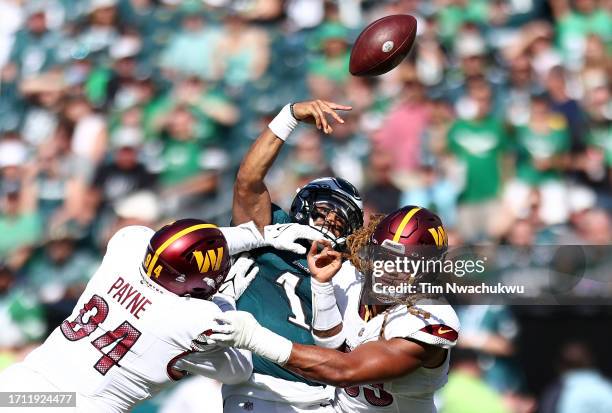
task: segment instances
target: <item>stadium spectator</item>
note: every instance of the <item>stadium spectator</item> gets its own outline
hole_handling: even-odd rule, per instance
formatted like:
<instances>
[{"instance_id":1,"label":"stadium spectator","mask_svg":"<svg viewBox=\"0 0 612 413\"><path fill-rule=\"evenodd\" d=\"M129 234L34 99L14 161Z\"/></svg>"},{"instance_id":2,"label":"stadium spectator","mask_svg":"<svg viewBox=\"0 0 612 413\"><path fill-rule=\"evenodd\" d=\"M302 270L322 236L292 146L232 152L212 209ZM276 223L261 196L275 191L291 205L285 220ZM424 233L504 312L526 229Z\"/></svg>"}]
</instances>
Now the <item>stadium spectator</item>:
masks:
<instances>
[{"instance_id":1,"label":"stadium spectator","mask_svg":"<svg viewBox=\"0 0 612 413\"><path fill-rule=\"evenodd\" d=\"M89 9L87 15L88 23L78 37L78 45L89 53L95 53L105 51L119 39L119 17L117 6L118 0L91 0L89 3Z\"/></svg>"},{"instance_id":2,"label":"stadium spectator","mask_svg":"<svg viewBox=\"0 0 612 413\"><path fill-rule=\"evenodd\" d=\"M573 154L584 149L585 143L585 119L583 111L580 106L578 101L570 97L566 79L566 73L562 66L556 66L551 68L545 80L547 92L552 104L552 109L562 114L565 118L568 128L570 138L570 144L569 148Z\"/></svg>"},{"instance_id":3,"label":"stadium spectator","mask_svg":"<svg viewBox=\"0 0 612 413\"><path fill-rule=\"evenodd\" d=\"M11 54L9 60L9 65L15 65L21 77L27 77L39 74L49 69L57 62L58 58L57 54L59 45L62 40L59 33L48 28L46 11L42 3L33 2L25 10L27 15L25 27L16 34Z\"/></svg>"},{"instance_id":4,"label":"stadium spectator","mask_svg":"<svg viewBox=\"0 0 612 413\"><path fill-rule=\"evenodd\" d=\"M26 148L19 140L11 139L6 139L0 142L0 234L0 261L10 262L16 259L16 253L22 249L36 243L41 236L44 223L38 213L35 200L30 187L24 184L22 177L24 170L22 165L26 160L27 155Z\"/></svg>"},{"instance_id":5,"label":"stadium spectator","mask_svg":"<svg viewBox=\"0 0 612 413\"><path fill-rule=\"evenodd\" d=\"M107 129L106 120L104 116L94 111L91 105L86 98L82 96L78 96L69 99L64 106L59 127L63 133L69 135L71 150L74 154L85 159L90 163L94 165L98 164L104 156L107 149Z\"/></svg>"},{"instance_id":6,"label":"stadium spectator","mask_svg":"<svg viewBox=\"0 0 612 413\"><path fill-rule=\"evenodd\" d=\"M589 34L593 33L605 39L610 39L612 36L612 28L610 11L602 8L597 0L578 0L571 2L568 0L551 0L550 4L553 12L559 45L564 55L565 63L569 68L576 69L582 63L584 56L586 47L586 39Z\"/></svg>"},{"instance_id":7,"label":"stadium spectator","mask_svg":"<svg viewBox=\"0 0 612 413\"><path fill-rule=\"evenodd\" d=\"M140 37L137 33L130 33L120 37L109 47L109 57L112 58L110 67L102 66L95 68L89 73L85 87L88 99L98 107L105 107L109 105L121 108L128 106L135 98L132 92L131 87L132 83L136 81L139 76L137 59L142 47L142 41Z\"/></svg>"},{"instance_id":8,"label":"stadium spectator","mask_svg":"<svg viewBox=\"0 0 612 413\"><path fill-rule=\"evenodd\" d=\"M512 125L520 125L525 123L529 118L529 112L531 95L541 91L541 87L534 77L533 71L528 56L524 55L517 55L509 63L509 79L503 93L506 99L505 108L505 117L507 122Z\"/></svg>"},{"instance_id":9,"label":"stadium spectator","mask_svg":"<svg viewBox=\"0 0 612 413\"><path fill-rule=\"evenodd\" d=\"M453 364L451 372L449 374L448 382L439 395L438 401L441 413L510 413L512 410L504 404L502 396L482 378L482 372L479 366L476 353L472 351L458 349L453 352Z\"/></svg>"},{"instance_id":10,"label":"stadium spectator","mask_svg":"<svg viewBox=\"0 0 612 413\"><path fill-rule=\"evenodd\" d=\"M332 176L333 172L325 157L323 149L321 136L315 128L304 130L295 140L296 143L291 152L284 161L272 169L269 179L273 198L279 200L278 202L281 207L289 208L295 195L295 189L304 185L315 177Z\"/></svg>"},{"instance_id":11,"label":"stadium spectator","mask_svg":"<svg viewBox=\"0 0 612 413\"><path fill-rule=\"evenodd\" d=\"M217 77L223 79L230 88L241 88L248 82L256 81L262 77L270 62L269 37L267 32L254 26L249 26L243 17L238 13L229 13L225 18L220 40L217 45L214 61L215 65L214 69Z\"/></svg>"},{"instance_id":12,"label":"stadium spectator","mask_svg":"<svg viewBox=\"0 0 612 413\"><path fill-rule=\"evenodd\" d=\"M390 153L393 157L394 169L398 172L406 173L415 170L421 163L420 156L422 152L421 137L428 126L430 115L430 107L426 98L424 88L417 78L416 68L410 63L405 63L401 68L403 80L403 87L397 103L389 113L382 126L373 138L373 144L377 147Z\"/></svg>"},{"instance_id":13,"label":"stadium spectator","mask_svg":"<svg viewBox=\"0 0 612 413\"><path fill-rule=\"evenodd\" d=\"M59 129L55 135L39 148L37 156L24 177L26 186L33 191L38 209L44 220L50 225L60 225L69 221L76 221L83 225L87 225L92 219L86 208L82 208L85 202L87 183L91 176L92 165L85 159L76 155L71 151L70 142L70 137Z\"/></svg>"},{"instance_id":14,"label":"stadium spectator","mask_svg":"<svg viewBox=\"0 0 612 413\"><path fill-rule=\"evenodd\" d=\"M78 241L83 238L78 228L73 225L68 224L48 229L43 245L33 250L20 272L24 273L28 285L37 295L37 301L45 306L46 318L49 326L58 325L68 316L84 289L92 272L96 269L99 263L97 258L85 249L78 247Z\"/></svg>"},{"instance_id":15,"label":"stadium spectator","mask_svg":"<svg viewBox=\"0 0 612 413\"><path fill-rule=\"evenodd\" d=\"M334 132L330 139L326 139L323 144L329 165L332 165L333 175L346 179L359 189L363 187L365 178L364 179L363 163L370 150L370 143L366 136L359 129L358 116L349 111L343 118L345 123L334 126Z\"/></svg>"},{"instance_id":16,"label":"stadium spectator","mask_svg":"<svg viewBox=\"0 0 612 413\"><path fill-rule=\"evenodd\" d=\"M603 413L612 410L612 383L600 374L596 366L593 354L586 343L581 341L568 342L561 348L557 367L559 371L560 376L557 382L549 386L541 399L540 408L541 413Z\"/></svg>"},{"instance_id":17,"label":"stadium spectator","mask_svg":"<svg viewBox=\"0 0 612 413\"><path fill-rule=\"evenodd\" d=\"M472 242L490 237L492 233L492 227L498 207L497 198L501 190L502 156L507 152L509 144L508 137L500 120L491 114L492 94L491 89L482 76L468 79L468 95L458 102L457 109L459 117L453 124L448 133L448 149L457 159L465 164L465 176L464 185L459 196L458 217L458 230L462 238L467 242Z\"/></svg>"},{"instance_id":18,"label":"stadium spectator","mask_svg":"<svg viewBox=\"0 0 612 413\"><path fill-rule=\"evenodd\" d=\"M148 171L145 165L138 160L139 150L143 142L142 131L136 128L123 127L117 130L111 137L111 145L114 149L112 161L99 166L94 175L92 186L88 195L88 200L95 211L93 215L103 214L105 209L111 206L115 202L137 191L146 190L153 190L156 186L156 177Z\"/></svg>"},{"instance_id":19,"label":"stadium spectator","mask_svg":"<svg viewBox=\"0 0 612 413\"><path fill-rule=\"evenodd\" d=\"M538 81L543 81L551 68L562 64L562 59L554 43L554 34L553 29L549 23L543 20L538 20L529 23L522 27L516 41L508 43L502 51L505 60L511 63L519 56L527 56Z\"/></svg>"},{"instance_id":20,"label":"stadium spectator","mask_svg":"<svg viewBox=\"0 0 612 413\"><path fill-rule=\"evenodd\" d=\"M553 111L546 97L537 95L531 97L529 120L526 124L517 127L515 132L517 152L516 171L516 180L508 186L505 199L517 216L525 207L524 200L528 200L530 191L538 191L540 200L540 209L538 213L540 220L548 225L558 224L566 221L569 213L566 200L568 196L567 189L562 179L562 173L567 169L569 152L571 143L567 124L563 115Z\"/></svg>"},{"instance_id":21,"label":"stadium spectator","mask_svg":"<svg viewBox=\"0 0 612 413\"><path fill-rule=\"evenodd\" d=\"M510 308L500 305L477 305L475 306L463 306L459 308L458 315L462 326L463 334L458 345L464 349L469 349L477 352L479 363L482 367L483 379L491 386L501 393L515 393L521 390L522 385L520 372L516 369L513 357L516 353L515 342L519 332L519 326ZM533 239L520 240L517 233L515 239L521 243L528 242L533 242Z\"/></svg>"},{"instance_id":22,"label":"stadium spectator","mask_svg":"<svg viewBox=\"0 0 612 413\"><path fill-rule=\"evenodd\" d=\"M394 163L392 155L388 152L374 146L370 154L368 168L368 183L363 191L364 207L364 217L368 217L373 213L389 213L396 209L399 203L401 192L393 180Z\"/></svg>"},{"instance_id":23,"label":"stadium spectator","mask_svg":"<svg viewBox=\"0 0 612 413\"><path fill-rule=\"evenodd\" d=\"M159 177L160 187L164 198L168 201L165 205L168 214L173 215L177 213L179 209L192 210L199 208L206 197L215 193L217 189L218 179L217 171L223 164L210 169L206 163L207 149L202 145L200 132L195 116L189 108L179 104L161 120L159 124L162 142L161 150L158 154L156 162L159 166Z\"/></svg>"},{"instance_id":24,"label":"stadium spectator","mask_svg":"<svg viewBox=\"0 0 612 413\"><path fill-rule=\"evenodd\" d=\"M311 59L308 65L308 82L311 94L315 97L326 100L330 100L340 92L343 85L347 82L349 75L349 57L350 53L347 41L348 31L344 26L336 22L327 22L316 28L313 36L314 40L314 46L319 53Z\"/></svg>"},{"instance_id":25,"label":"stadium spectator","mask_svg":"<svg viewBox=\"0 0 612 413\"><path fill-rule=\"evenodd\" d=\"M400 199L400 205L417 205L425 207L438 214L448 228L454 228L457 223L456 216L456 207L458 194L455 183L443 175L439 169L431 165L423 165L415 176L413 182L404 190Z\"/></svg>"},{"instance_id":26,"label":"stadium spectator","mask_svg":"<svg viewBox=\"0 0 612 413\"><path fill-rule=\"evenodd\" d=\"M41 339L46 329L43 309L32 292L18 285L16 274L5 264L0 261L0 318L2 325L0 332L0 370L18 360L17 350L26 345Z\"/></svg>"},{"instance_id":27,"label":"stadium spectator","mask_svg":"<svg viewBox=\"0 0 612 413\"><path fill-rule=\"evenodd\" d=\"M181 25L182 30L173 36L168 45L160 55L160 67L168 72L171 78L178 75L189 76L198 76L204 79L213 80L219 75L215 70L214 63L219 57L213 57L221 35L218 28L206 23L200 13L201 11L197 6L189 10L183 19Z\"/></svg>"}]
</instances>

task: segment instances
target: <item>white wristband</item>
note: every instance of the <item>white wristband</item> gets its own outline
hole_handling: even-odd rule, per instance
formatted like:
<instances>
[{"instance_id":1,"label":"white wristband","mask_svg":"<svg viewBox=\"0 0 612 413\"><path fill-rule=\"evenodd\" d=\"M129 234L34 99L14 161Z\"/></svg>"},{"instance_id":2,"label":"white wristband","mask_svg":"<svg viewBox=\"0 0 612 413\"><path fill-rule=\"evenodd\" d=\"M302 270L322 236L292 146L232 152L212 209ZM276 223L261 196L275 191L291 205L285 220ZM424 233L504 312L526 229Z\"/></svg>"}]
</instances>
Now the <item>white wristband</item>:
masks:
<instances>
[{"instance_id":1,"label":"white wristband","mask_svg":"<svg viewBox=\"0 0 612 413\"><path fill-rule=\"evenodd\" d=\"M312 303L313 316L312 325L313 329L321 331L328 330L342 323L342 317L337 305L332 283L328 282L322 283L311 277Z\"/></svg>"},{"instance_id":2,"label":"white wristband","mask_svg":"<svg viewBox=\"0 0 612 413\"><path fill-rule=\"evenodd\" d=\"M223 234L228 245L230 255L235 255L243 252L262 247L267 245L265 240L253 221L249 221L249 222L241 224L235 227L222 227L218 228Z\"/></svg>"},{"instance_id":3,"label":"white wristband","mask_svg":"<svg viewBox=\"0 0 612 413\"><path fill-rule=\"evenodd\" d=\"M284 365L288 360L291 354L293 343L289 340L261 326L257 326L258 330L253 336L253 340L249 344L249 349L254 353L275 363L275 364Z\"/></svg>"},{"instance_id":4,"label":"white wristband","mask_svg":"<svg viewBox=\"0 0 612 413\"><path fill-rule=\"evenodd\" d=\"M316 346L331 349L337 349L343 345L346 339L343 329L341 332L331 337L320 337L313 333L312 335L314 342Z\"/></svg>"},{"instance_id":5,"label":"white wristband","mask_svg":"<svg viewBox=\"0 0 612 413\"><path fill-rule=\"evenodd\" d=\"M273 132L275 136L285 141L293 130L297 127L298 121L294 117L291 112L291 104L286 104L282 109L276 117L268 124L268 128Z\"/></svg>"}]
</instances>

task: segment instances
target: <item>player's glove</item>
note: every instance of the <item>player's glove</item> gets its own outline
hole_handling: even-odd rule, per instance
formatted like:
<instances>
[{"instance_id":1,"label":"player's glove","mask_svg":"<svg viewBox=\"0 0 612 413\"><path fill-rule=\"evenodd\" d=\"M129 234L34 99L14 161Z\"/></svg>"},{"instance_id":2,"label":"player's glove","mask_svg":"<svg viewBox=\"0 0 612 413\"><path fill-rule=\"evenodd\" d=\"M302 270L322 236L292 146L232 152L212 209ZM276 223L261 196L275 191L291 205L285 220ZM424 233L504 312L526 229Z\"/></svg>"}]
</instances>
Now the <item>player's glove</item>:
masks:
<instances>
[{"instance_id":1,"label":"player's glove","mask_svg":"<svg viewBox=\"0 0 612 413\"><path fill-rule=\"evenodd\" d=\"M307 225L303 225L295 223L289 223L287 224L282 224L268 225L264 227L264 241L270 246L280 250L288 250L298 254L306 254L307 248L294 241L301 239L312 241L324 238L324 236L317 230Z\"/></svg>"},{"instance_id":2,"label":"player's glove","mask_svg":"<svg viewBox=\"0 0 612 413\"><path fill-rule=\"evenodd\" d=\"M255 261L247 256L249 254L241 254L238 258L232 265L229 272L220 288L219 288L218 293L228 296L237 301L253 280L259 271L259 267L254 265Z\"/></svg>"},{"instance_id":3,"label":"player's glove","mask_svg":"<svg viewBox=\"0 0 612 413\"><path fill-rule=\"evenodd\" d=\"M250 313L241 311L229 311L216 317L215 321L219 324L211 329L212 333L208 336L209 342L213 342L222 346L233 347L248 350L277 364L284 365L290 357L293 343L285 338L261 326L254 317Z\"/></svg>"}]
</instances>

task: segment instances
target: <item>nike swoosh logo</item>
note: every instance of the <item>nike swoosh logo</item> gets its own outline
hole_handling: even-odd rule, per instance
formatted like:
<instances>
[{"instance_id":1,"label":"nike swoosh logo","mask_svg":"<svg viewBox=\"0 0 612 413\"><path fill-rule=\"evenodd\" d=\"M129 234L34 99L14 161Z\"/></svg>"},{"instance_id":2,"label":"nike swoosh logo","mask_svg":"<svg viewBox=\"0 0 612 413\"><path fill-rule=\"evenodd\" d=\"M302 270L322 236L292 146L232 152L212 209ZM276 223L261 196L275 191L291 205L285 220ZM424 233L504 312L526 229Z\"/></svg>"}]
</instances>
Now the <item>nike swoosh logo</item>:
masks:
<instances>
[{"instance_id":1,"label":"nike swoosh logo","mask_svg":"<svg viewBox=\"0 0 612 413\"><path fill-rule=\"evenodd\" d=\"M444 334L454 331L451 329L444 329L440 327L438 330L438 334Z\"/></svg>"}]
</instances>

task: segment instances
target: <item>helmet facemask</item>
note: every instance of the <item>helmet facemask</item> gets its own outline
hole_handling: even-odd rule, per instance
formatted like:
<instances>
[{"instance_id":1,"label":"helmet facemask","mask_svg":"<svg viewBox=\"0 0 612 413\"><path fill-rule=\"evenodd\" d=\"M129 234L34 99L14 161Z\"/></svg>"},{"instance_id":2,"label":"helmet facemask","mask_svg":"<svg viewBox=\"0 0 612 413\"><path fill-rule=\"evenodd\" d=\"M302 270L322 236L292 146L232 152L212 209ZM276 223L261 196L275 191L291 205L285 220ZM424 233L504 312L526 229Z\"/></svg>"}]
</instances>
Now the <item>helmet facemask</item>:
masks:
<instances>
[{"instance_id":1,"label":"helmet facemask","mask_svg":"<svg viewBox=\"0 0 612 413\"><path fill-rule=\"evenodd\" d=\"M329 185L322 185L310 184L298 191L291 208L292 219L298 223L311 226L322 234L322 238L329 240L335 249L340 251L345 248L346 238L363 225L363 214L360 206L347 195L337 190L333 190Z\"/></svg>"},{"instance_id":2,"label":"helmet facemask","mask_svg":"<svg viewBox=\"0 0 612 413\"><path fill-rule=\"evenodd\" d=\"M315 201L314 206L310 212L308 225L322 233L324 239L329 240L334 248L345 245L346 237L350 234L349 231L348 219L343 211L336 206L326 201Z\"/></svg>"}]
</instances>

